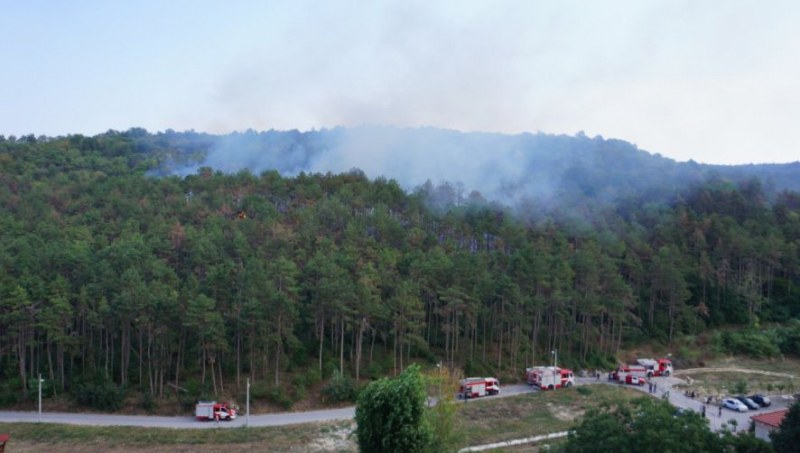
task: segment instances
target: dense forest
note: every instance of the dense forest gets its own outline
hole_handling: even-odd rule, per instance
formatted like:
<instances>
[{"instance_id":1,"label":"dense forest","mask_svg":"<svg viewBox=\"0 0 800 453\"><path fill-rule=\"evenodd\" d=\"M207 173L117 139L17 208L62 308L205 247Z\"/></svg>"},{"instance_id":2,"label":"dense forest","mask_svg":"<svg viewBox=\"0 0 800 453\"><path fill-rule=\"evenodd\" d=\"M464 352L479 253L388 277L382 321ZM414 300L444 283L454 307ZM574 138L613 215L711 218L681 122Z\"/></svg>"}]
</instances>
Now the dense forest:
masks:
<instances>
[{"instance_id":1,"label":"dense forest","mask_svg":"<svg viewBox=\"0 0 800 453\"><path fill-rule=\"evenodd\" d=\"M94 136L0 138L0 379L3 395L24 393L40 372L60 394L97 379L157 397L193 382L215 395L243 386L245 378L269 387L296 386L301 374L327 379L337 370L357 381L397 373L412 361L427 361L517 377L529 365L550 360L550 350L559 350L559 361L584 367L610 362L621 348L647 339L668 344L680 336L723 326L753 326L800 317L800 195L756 178L734 179L715 173L669 191L631 193L614 203L594 203L594 191L561 191L562 208L545 209L533 200L511 208L476 193L463 194L452 183L423 184L409 190L393 179L367 177L362 171L283 174L276 170L224 172L204 166L185 176L171 175L164 167L177 159L201 161L203 133L152 134L136 129Z\"/></svg>"}]
</instances>

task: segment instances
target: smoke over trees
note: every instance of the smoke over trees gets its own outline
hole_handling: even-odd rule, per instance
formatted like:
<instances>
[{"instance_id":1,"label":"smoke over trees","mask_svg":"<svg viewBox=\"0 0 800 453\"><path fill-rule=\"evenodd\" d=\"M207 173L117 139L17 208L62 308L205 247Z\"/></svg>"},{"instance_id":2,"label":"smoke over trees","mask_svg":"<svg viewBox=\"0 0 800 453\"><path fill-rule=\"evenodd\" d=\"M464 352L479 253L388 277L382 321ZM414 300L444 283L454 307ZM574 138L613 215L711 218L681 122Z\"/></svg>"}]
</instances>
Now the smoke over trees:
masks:
<instances>
[{"instance_id":1,"label":"smoke over trees","mask_svg":"<svg viewBox=\"0 0 800 453\"><path fill-rule=\"evenodd\" d=\"M768 184L738 183L718 177L672 196L669 202L655 203L651 197L628 196L612 206L587 195L609 193L600 177L589 172L577 187L556 194L565 204L550 207L560 215L548 215L538 199L525 200L513 211L458 184L423 184L410 193L395 179L370 178L364 170L284 176L274 170L223 172L204 166L184 177L154 175L169 163L201 162L218 138L193 133L133 134L111 132L98 136L0 142L0 370L0 398L23 396L30 377L41 373L65 391L95 379L161 397L189 381L208 394L240 389L248 376L255 384L287 392L273 397L282 404L301 397L310 385L338 370L363 379L397 373L410 362L426 360L514 376L556 348L563 363L591 367L610 362L623 344L632 344L644 336L667 343L682 333L698 334L710 326L755 324L800 316L799 204L797 192L771 193ZM304 138L306 153L298 162L318 162L319 137L343 131L326 131ZM773 351L792 352L796 331L775 332ZM731 336L720 347L739 345Z\"/></svg>"}]
</instances>

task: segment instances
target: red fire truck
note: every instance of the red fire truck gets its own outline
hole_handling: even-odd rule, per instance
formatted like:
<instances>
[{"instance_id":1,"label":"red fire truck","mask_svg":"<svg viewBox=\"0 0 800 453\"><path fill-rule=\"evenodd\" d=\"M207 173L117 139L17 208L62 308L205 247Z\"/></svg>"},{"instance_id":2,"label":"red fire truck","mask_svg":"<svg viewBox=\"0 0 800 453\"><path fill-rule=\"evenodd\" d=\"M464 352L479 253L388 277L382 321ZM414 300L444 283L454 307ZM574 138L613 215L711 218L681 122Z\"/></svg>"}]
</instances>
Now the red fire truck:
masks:
<instances>
[{"instance_id":1,"label":"red fire truck","mask_svg":"<svg viewBox=\"0 0 800 453\"><path fill-rule=\"evenodd\" d=\"M487 377L485 378L467 378L460 381L460 386L459 393L465 398L472 398L490 395L495 395L500 393L500 388L498 379L491 377Z\"/></svg>"},{"instance_id":2,"label":"red fire truck","mask_svg":"<svg viewBox=\"0 0 800 453\"><path fill-rule=\"evenodd\" d=\"M620 366L616 371L612 372L612 379L620 381L624 380L626 376L630 375L648 379L657 376L670 376L673 372L673 367L670 359L637 359L637 364Z\"/></svg>"},{"instance_id":3,"label":"red fire truck","mask_svg":"<svg viewBox=\"0 0 800 453\"><path fill-rule=\"evenodd\" d=\"M575 379L572 370L550 366L550 367L539 366L539 367L526 368L526 381L530 384L538 387L542 390L547 390L565 387L572 387L575 383Z\"/></svg>"},{"instance_id":4,"label":"red fire truck","mask_svg":"<svg viewBox=\"0 0 800 453\"><path fill-rule=\"evenodd\" d=\"M646 377L661 376L669 377L673 372L673 366L671 360L666 358L656 359L642 358L644 359L637 359L637 364L644 367L648 371Z\"/></svg>"},{"instance_id":5,"label":"red fire truck","mask_svg":"<svg viewBox=\"0 0 800 453\"><path fill-rule=\"evenodd\" d=\"M237 415L236 410L230 403L218 403L215 401L199 401L196 406L196 420L221 420L230 421L235 419Z\"/></svg>"}]
</instances>

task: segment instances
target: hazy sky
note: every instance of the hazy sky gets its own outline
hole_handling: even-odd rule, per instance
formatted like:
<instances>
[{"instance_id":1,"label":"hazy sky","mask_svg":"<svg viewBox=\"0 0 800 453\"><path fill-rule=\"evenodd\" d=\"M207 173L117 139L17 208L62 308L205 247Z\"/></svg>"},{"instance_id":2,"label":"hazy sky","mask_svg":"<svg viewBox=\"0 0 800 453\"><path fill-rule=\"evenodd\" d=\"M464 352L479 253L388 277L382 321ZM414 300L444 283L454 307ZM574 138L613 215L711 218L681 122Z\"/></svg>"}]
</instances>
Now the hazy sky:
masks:
<instances>
[{"instance_id":1,"label":"hazy sky","mask_svg":"<svg viewBox=\"0 0 800 453\"><path fill-rule=\"evenodd\" d=\"M625 139L641 148L680 160L716 163L785 162L800 160L800 81L800 2L794 1L453 1L449 2L417 1L87 1L0 0L0 135L94 133L137 126L153 131L175 129L225 133L234 130L301 129L370 124L443 127L462 131L576 133Z\"/></svg>"}]
</instances>

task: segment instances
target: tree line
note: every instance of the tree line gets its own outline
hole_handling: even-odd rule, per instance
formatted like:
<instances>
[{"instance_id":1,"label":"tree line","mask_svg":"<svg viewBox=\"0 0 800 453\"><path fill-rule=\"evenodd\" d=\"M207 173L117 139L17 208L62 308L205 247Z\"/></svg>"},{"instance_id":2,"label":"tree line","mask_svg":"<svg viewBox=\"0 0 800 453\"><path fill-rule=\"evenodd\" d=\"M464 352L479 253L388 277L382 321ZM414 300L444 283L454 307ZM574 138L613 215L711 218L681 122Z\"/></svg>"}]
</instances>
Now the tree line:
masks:
<instances>
[{"instance_id":1,"label":"tree line","mask_svg":"<svg viewBox=\"0 0 800 453\"><path fill-rule=\"evenodd\" d=\"M195 378L215 394L243 386L245 378L279 387L293 374L306 371L328 378L337 369L357 380L398 373L415 359L518 377L526 366L550 361L550 351L558 349L560 361L588 367L610 362L622 346L653 338L667 344L683 333L700 333L710 326L749 325L795 318L800 314L800 195L790 192L768 195L758 179L737 183L718 178L676 194L670 203L655 203L633 197L626 202L591 210L592 199L583 200L584 215L559 215L530 208L517 211L485 201L477 192L463 198L451 184L424 185L409 194L393 180L368 178L358 170L337 174L305 174L287 178L275 172L225 174L207 167L185 177L152 175L163 156L137 141L144 132L135 130L90 137L0 139L0 373L10 391L25 391L40 372L51 381L55 392L67 392L79 382L99 378L155 396Z\"/></svg>"}]
</instances>

